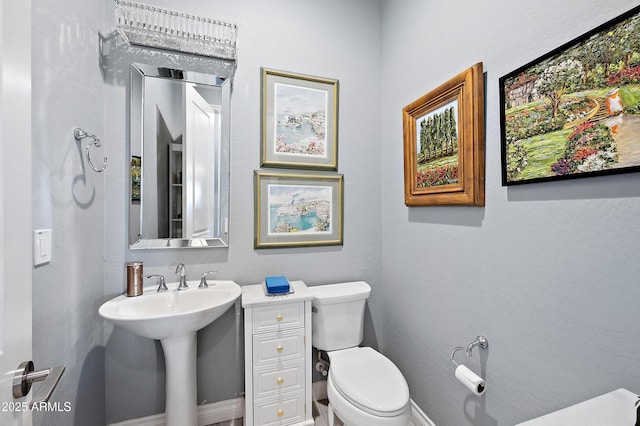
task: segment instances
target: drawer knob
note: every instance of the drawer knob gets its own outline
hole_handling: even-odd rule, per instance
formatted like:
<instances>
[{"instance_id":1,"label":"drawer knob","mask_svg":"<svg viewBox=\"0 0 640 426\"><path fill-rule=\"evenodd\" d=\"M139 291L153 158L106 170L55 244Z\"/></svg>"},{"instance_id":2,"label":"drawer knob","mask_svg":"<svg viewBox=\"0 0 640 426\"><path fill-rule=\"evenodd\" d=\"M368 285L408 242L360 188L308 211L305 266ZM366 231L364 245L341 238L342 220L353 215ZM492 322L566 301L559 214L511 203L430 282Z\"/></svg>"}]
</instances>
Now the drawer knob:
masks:
<instances>
[{"instance_id":1,"label":"drawer knob","mask_svg":"<svg viewBox=\"0 0 640 426\"><path fill-rule=\"evenodd\" d=\"M283 346L279 345L277 347L277 352L280 353L283 351Z\"/></svg>"},{"instance_id":2,"label":"drawer knob","mask_svg":"<svg viewBox=\"0 0 640 426\"><path fill-rule=\"evenodd\" d=\"M284 411L281 409L280 408L277 412L277 416L280 417L282 417L284 415Z\"/></svg>"},{"instance_id":3,"label":"drawer knob","mask_svg":"<svg viewBox=\"0 0 640 426\"><path fill-rule=\"evenodd\" d=\"M277 383L278 385L282 385L284 382L284 381L282 377L278 377L277 379Z\"/></svg>"},{"instance_id":4,"label":"drawer knob","mask_svg":"<svg viewBox=\"0 0 640 426\"><path fill-rule=\"evenodd\" d=\"M283 320L283 316L280 314L278 314L276 318L277 321L280 322Z\"/></svg>"}]
</instances>

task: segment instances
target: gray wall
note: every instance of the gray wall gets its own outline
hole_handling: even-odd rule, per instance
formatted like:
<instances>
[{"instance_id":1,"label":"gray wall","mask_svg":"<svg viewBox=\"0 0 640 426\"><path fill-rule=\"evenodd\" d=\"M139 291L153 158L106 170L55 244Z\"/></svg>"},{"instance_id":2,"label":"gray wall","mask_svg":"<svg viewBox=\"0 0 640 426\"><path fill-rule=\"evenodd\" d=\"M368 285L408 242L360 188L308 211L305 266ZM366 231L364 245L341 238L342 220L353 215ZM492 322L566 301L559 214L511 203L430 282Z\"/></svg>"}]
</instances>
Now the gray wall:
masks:
<instances>
[{"instance_id":1,"label":"gray wall","mask_svg":"<svg viewBox=\"0 0 640 426\"><path fill-rule=\"evenodd\" d=\"M382 199L384 318L384 352L398 364L408 380L413 398L437 425L512 425L622 386L640 393L638 306L640 262L640 174L631 174L506 188L501 186L498 78L636 5L633 1L559 1L516 2L507 0L435 2L415 0L384 1L383 16L383 80L382 111ZM486 74L486 208L403 206L403 174L401 108L478 61L483 61ZM455 380L449 355L453 347L470 343L480 332L488 337L490 349L474 353L469 366L487 377L487 392L477 399Z\"/></svg>"},{"instance_id":2,"label":"gray wall","mask_svg":"<svg viewBox=\"0 0 640 426\"><path fill-rule=\"evenodd\" d=\"M105 123L108 155L114 167L105 175L105 296L105 301L124 290L123 264L129 260L143 260L145 273L162 273L173 282L176 263L186 263L188 279L197 279L202 271L217 270L220 279L233 279L241 285L259 283L266 275L283 274L292 279L301 279L312 285L346 280L365 279L373 285L367 340L376 346L382 330L382 290L379 285L380 269L380 155L380 4L369 0L310 2L287 0L270 1L181 1L179 7L175 2L155 0L146 3L237 23L239 27L238 66L234 81L232 99L230 248L218 250L131 251L127 248L126 191L128 176L125 144L128 112L127 87L128 63L112 59L107 64ZM253 171L260 166L260 66L340 79L339 171L345 177L345 244L341 247L253 250ZM106 418L108 422L160 413L164 408L164 366L160 345L106 325ZM199 383L198 400L212 402L233 398L244 391L244 378L241 311L232 310L199 333L198 369ZM106 15L111 26L112 4L108 2Z\"/></svg>"},{"instance_id":3,"label":"gray wall","mask_svg":"<svg viewBox=\"0 0 640 426\"><path fill-rule=\"evenodd\" d=\"M74 403L72 413L47 413L46 424L99 424L159 413L164 410L164 365L160 345L105 324L96 314L99 304L124 290L124 262L142 259L146 273L162 273L171 281L176 263L185 262L190 280L204 270L217 269L221 278L252 285L267 275L282 274L316 284L355 279L369 280L374 289L368 305L365 343L379 347L405 372L414 401L439 425L510 425L621 386L640 392L640 378L636 364L640 349L637 314L639 259L640 175L633 174L503 188L500 184L498 77L634 6L627 1L540 1L533 4L492 0L487 3L454 2L331 0L319 4L292 0L213 2L155 0L147 3L238 23L240 29L239 62L233 89L230 249L196 251L131 251L127 248L126 187L129 183L126 141L129 108L127 85L131 57L113 55L113 2L66 0L50 4L33 0L33 226L53 228L53 262L33 271L34 357L37 366L65 364L68 369L54 398ZM342 247L265 250L253 250L253 171L259 167L261 66L340 79L339 172L345 174L345 243ZM404 207L401 108L477 61L483 61L486 74L486 119L487 207ZM243 393L242 311L233 309L199 334L199 401L216 402ZM470 360L470 366L486 376L489 388L483 398L472 397L454 379L449 354L454 346L467 344L479 333L487 334L491 348ZM105 174L91 172L71 133L77 125L102 137L110 163Z\"/></svg>"},{"instance_id":4,"label":"gray wall","mask_svg":"<svg viewBox=\"0 0 640 426\"><path fill-rule=\"evenodd\" d=\"M72 412L35 413L33 423L51 425L96 425L104 423L104 323L97 315L97 310L103 299L104 287L103 251L104 247L104 176L91 171L84 155L85 140L81 147L73 138L73 128L79 127L100 137L107 144L112 142L104 138L104 104L103 85L99 62L99 33L104 22L102 0L67 0L55 2L32 0L32 126L33 228L52 228L52 262L33 269L33 357L37 369L62 365L67 368L51 401L72 403ZM101 151L92 149L94 164L102 165ZM111 162L108 173L115 166Z\"/></svg>"}]
</instances>

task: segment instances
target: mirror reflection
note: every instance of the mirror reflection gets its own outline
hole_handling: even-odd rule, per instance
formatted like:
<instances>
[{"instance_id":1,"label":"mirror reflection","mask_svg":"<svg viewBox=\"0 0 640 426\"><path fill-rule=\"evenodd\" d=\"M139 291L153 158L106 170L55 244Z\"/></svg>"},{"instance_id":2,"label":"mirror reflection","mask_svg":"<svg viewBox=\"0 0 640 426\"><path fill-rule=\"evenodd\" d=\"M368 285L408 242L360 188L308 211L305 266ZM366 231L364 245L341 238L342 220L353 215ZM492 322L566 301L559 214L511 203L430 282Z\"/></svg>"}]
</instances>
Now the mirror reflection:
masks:
<instances>
[{"instance_id":1,"label":"mirror reflection","mask_svg":"<svg viewBox=\"0 0 640 426\"><path fill-rule=\"evenodd\" d=\"M213 247L224 247L228 245L229 143L230 79L196 72L151 66L143 64L133 64L131 68L131 113L130 164L131 174L129 240L132 248Z\"/></svg>"}]
</instances>

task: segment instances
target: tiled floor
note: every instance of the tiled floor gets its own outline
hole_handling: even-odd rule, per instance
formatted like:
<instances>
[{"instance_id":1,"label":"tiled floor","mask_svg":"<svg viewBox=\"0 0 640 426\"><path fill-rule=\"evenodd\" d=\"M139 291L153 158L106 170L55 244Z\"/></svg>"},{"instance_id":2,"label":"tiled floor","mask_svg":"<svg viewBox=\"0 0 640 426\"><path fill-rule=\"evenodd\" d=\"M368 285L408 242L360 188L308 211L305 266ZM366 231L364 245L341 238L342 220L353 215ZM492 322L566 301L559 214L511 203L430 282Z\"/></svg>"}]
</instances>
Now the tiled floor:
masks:
<instances>
[{"instance_id":1,"label":"tiled floor","mask_svg":"<svg viewBox=\"0 0 640 426\"><path fill-rule=\"evenodd\" d=\"M313 415L315 422L315 426L328 426L328 400L324 399L319 401L313 401ZM210 426L243 426L243 419L241 418L225 422L215 424ZM343 424L340 420L336 418L335 425L338 426L343 426Z\"/></svg>"},{"instance_id":2,"label":"tiled floor","mask_svg":"<svg viewBox=\"0 0 640 426\"><path fill-rule=\"evenodd\" d=\"M315 426L328 426L328 401L329 400L325 399L317 401L313 401L313 415L315 422ZM339 418L335 417L335 426L343 426L343 424Z\"/></svg>"}]
</instances>

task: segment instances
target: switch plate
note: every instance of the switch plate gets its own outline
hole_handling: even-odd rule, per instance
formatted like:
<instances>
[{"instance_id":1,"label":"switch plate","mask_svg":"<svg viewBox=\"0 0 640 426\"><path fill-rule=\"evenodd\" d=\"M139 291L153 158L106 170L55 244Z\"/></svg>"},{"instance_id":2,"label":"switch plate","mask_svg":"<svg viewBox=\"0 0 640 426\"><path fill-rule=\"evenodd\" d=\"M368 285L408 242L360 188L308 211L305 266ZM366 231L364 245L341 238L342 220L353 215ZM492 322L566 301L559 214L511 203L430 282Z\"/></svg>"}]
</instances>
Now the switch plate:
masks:
<instances>
[{"instance_id":1,"label":"switch plate","mask_svg":"<svg viewBox=\"0 0 640 426\"><path fill-rule=\"evenodd\" d=\"M38 230L33 230L33 254L34 266L40 265L51 261L52 253L52 243L51 239L52 233L51 229L42 229Z\"/></svg>"}]
</instances>

